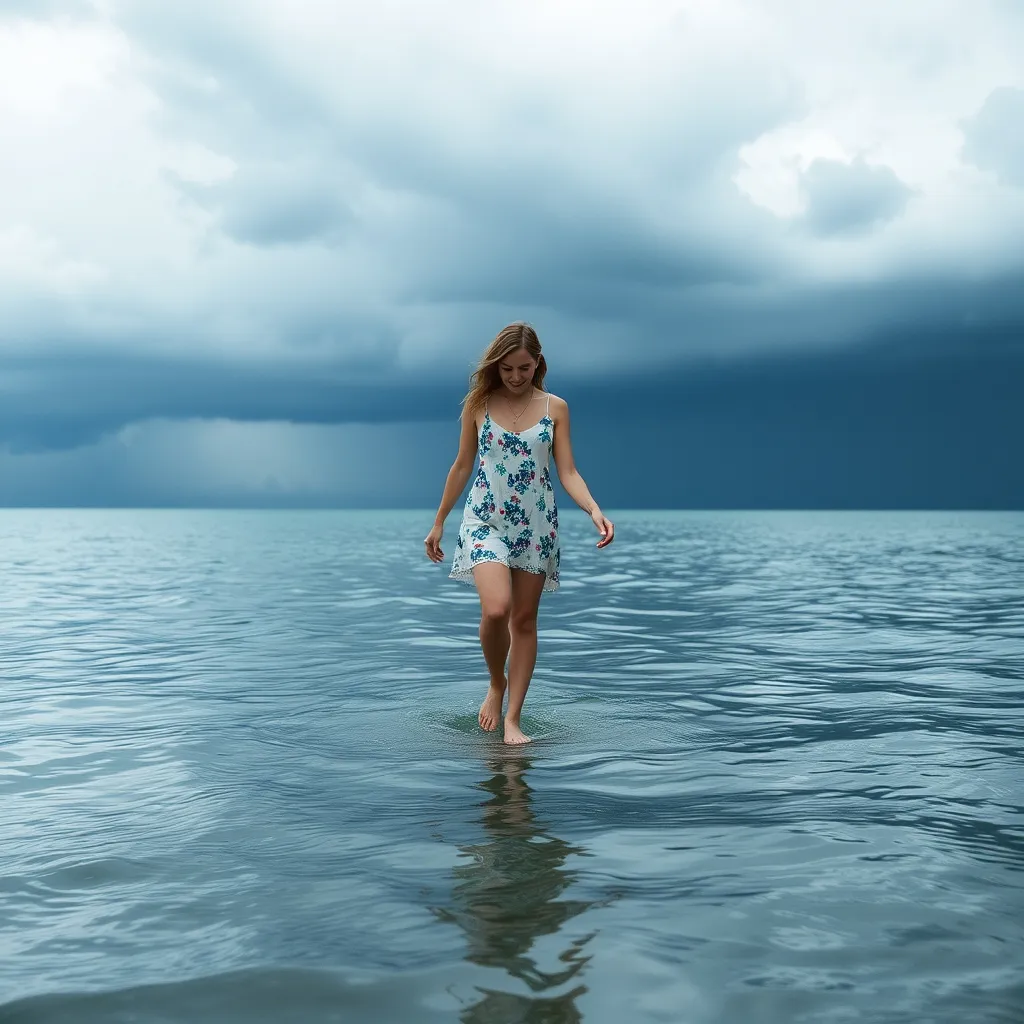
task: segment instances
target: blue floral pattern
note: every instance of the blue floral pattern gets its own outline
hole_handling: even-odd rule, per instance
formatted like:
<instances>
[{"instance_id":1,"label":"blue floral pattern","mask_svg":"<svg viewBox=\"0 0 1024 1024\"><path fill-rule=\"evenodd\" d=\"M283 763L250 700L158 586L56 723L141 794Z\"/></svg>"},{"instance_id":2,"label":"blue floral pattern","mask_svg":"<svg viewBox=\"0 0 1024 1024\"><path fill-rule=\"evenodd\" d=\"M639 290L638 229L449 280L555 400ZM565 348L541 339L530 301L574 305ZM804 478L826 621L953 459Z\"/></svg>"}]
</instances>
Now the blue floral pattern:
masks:
<instances>
[{"instance_id":1,"label":"blue floral pattern","mask_svg":"<svg viewBox=\"0 0 1024 1024\"><path fill-rule=\"evenodd\" d=\"M510 471L508 475L508 483L518 494L523 495L528 491L536 476L536 462L531 458L524 458L515 472Z\"/></svg>"},{"instance_id":2,"label":"blue floral pattern","mask_svg":"<svg viewBox=\"0 0 1024 1024\"><path fill-rule=\"evenodd\" d=\"M493 432L488 429L490 425L489 421L486 421L480 435L478 444L479 452L481 457L490 451L494 436Z\"/></svg>"},{"instance_id":3,"label":"blue floral pattern","mask_svg":"<svg viewBox=\"0 0 1024 1024\"><path fill-rule=\"evenodd\" d=\"M472 512L480 521L487 521L495 510L495 499L491 490L488 486L478 504L472 506Z\"/></svg>"},{"instance_id":4,"label":"blue floral pattern","mask_svg":"<svg viewBox=\"0 0 1024 1024\"><path fill-rule=\"evenodd\" d=\"M510 499L507 499L498 513L503 515L506 523L513 525L525 525L529 523L530 519L529 515L519 499L517 494Z\"/></svg>"},{"instance_id":5,"label":"blue floral pattern","mask_svg":"<svg viewBox=\"0 0 1024 1024\"><path fill-rule=\"evenodd\" d=\"M527 455L530 451L529 445L518 434L506 431L503 431L498 441L498 446L503 449L503 454L513 458Z\"/></svg>"},{"instance_id":6,"label":"blue floral pattern","mask_svg":"<svg viewBox=\"0 0 1024 1024\"><path fill-rule=\"evenodd\" d=\"M487 411L478 436L479 466L466 500L450 577L462 582L473 583L472 567L478 563L492 561L545 576L544 591L558 589L560 560L557 514L550 472L554 423L546 407L544 416L535 425L517 433L506 430L493 422Z\"/></svg>"},{"instance_id":7,"label":"blue floral pattern","mask_svg":"<svg viewBox=\"0 0 1024 1024\"><path fill-rule=\"evenodd\" d=\"M533 531L528 527L521 531L515 539L510 542L509 549L510 557L519 557L527 553L530 549L533 536Z\"/></svg>"}]
</instances>

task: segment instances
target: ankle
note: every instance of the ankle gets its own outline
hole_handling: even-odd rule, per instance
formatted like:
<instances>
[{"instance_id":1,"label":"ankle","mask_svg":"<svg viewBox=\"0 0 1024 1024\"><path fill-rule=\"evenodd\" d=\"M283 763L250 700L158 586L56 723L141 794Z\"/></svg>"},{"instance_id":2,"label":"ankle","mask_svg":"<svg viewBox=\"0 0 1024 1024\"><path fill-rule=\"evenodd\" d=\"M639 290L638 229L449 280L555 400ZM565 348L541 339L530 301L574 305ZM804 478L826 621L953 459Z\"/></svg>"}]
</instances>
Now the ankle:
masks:
<instances>
[{"instance_id":1,"label":"ankle","mask_svg":"<svg viewBox=\"0 0 1024 1024\"><path fill-rule=\"evenodd\" d=\"M492 678L489 683L490 689L503 693L504 693L507 687L507 683L506 679L496 680Z\"/></svg>"}]
</instances>

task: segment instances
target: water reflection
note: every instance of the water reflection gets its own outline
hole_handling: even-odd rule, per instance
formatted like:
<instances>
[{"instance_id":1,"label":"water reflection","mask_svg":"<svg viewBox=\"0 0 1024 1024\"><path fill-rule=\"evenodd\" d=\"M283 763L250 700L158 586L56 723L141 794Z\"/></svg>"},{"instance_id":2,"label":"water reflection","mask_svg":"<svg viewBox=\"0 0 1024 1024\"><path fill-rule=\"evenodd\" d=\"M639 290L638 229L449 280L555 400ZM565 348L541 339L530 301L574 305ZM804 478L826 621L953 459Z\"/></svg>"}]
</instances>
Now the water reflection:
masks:
<instances>
[{"instance_id":1,"label":"water reflection","mask_svg":"<svg viewBox=\"0 0 1024 1024\"><path fill-rule=\"evenodd\" d=\"M593 906L595 902L560 898L576 877L576 871L564 867L567 856L584 850L552 835L534 815L526 776L532 761L526 752L514 751L496 754L488 764L492 775L477 785L489 795L482 805L486 840L459 848L470 860L454 869L453 906L436 910L441 919L457 924L467 937L466 959L479 966L502 969L529 988L531 995L479 987L483 998L464 1009L460 1017L464 1024L573 1024L583 1019L575 1000L587 990L580 977L590 958L583 951L594 932L565 944L556 957L551 952L543 955L549 969L542 967L533 943L543 936L556 935L566 922ZM569 989L555 996L542 994L565 988Z\"/></svg>"}]
</instances>

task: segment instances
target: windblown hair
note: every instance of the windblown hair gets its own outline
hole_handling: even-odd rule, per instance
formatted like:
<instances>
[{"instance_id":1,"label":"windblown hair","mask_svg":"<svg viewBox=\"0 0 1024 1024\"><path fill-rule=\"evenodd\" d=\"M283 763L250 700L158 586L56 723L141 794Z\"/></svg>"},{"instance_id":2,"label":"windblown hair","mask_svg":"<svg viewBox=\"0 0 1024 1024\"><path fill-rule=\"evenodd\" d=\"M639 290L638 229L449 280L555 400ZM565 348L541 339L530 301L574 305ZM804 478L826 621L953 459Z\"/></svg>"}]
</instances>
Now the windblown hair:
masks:
<instances>
[{"instance_id":1,"label":"windblown hair","mask_svg":"<svg viewBox=\"0 0 1024 1024\"><path fill-rule=\"evenodd\" d=\"M498 367L500 362L511 353L523 348L538 362L532 382L534 387L542 390L547 368L538 336L533 327L524 322L517 322L506 326L497 334L481 357L476 369L470 376L470 388L463 400L463 407L472 418L485 406L490 393L502 385Z\"/></svg>"}]
</instances>

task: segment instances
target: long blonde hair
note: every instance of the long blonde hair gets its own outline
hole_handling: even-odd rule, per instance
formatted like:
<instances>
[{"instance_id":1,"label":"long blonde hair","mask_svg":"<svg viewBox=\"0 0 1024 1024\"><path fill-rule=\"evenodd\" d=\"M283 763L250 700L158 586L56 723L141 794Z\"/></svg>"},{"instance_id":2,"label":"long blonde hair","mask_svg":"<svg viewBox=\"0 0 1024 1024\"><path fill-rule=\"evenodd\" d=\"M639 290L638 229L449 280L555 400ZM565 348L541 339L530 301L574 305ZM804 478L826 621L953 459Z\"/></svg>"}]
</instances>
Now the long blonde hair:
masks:
<instances>
[{"instance_id":1,"label":"long blonde hair","mask_svg":"<svg viewBox=\"0 0 1024 1024\"><path fill-rule=\"evenodd\" d=\"M524 322L516 322L505 327L497 334L481 357L475 370L470 377L470 387L462 402L464 410L473 418L485 406L490 393L502 385L498 366L503 358L523 347L537 363L532 383L535 388L542 390L547 368L537 333L532 326Z\"/></svg>"}]
</instances>

